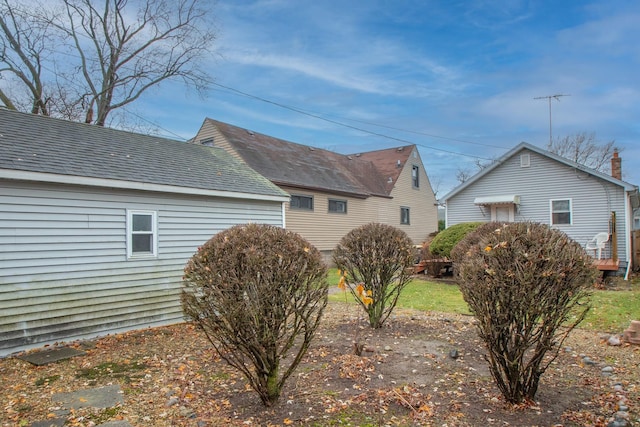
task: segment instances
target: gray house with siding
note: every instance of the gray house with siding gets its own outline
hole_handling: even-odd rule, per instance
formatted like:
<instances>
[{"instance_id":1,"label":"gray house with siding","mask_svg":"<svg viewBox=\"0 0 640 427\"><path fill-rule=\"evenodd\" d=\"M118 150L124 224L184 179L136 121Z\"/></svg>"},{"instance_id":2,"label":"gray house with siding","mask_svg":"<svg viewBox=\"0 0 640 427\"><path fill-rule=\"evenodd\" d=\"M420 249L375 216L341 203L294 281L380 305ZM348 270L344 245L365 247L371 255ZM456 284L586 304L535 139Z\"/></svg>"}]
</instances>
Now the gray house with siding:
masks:
<instances>
[{"instance_id":1,"label":"gray house with siding","mask_svg":"<svg viewBox=\"0 0 640 427\"><path fill-rule=\"evenodd\" d=\"M179 298L183 267L198 246L220 231L236 224L252 222L284 226L284 204L290 197L268 180L221 149L0 109L0 356L58 341L85 338L151 326L181 322L183 318Z\"/></svg>"},{"instance_id":2,"label":"gray house with siding","mask_svg":"<svg viewBox=\"0 0 640 427\"><path fill-rule=\"evenodd\" d=\"M615 268L629 269L632 258L631 249L631 231L633 227L634 210L638 209L638 187L621 180L621 158L615 153L612 162L612 176L594 170L527 143L521 143L492 164L450 192L440 200L445 206L447 227L461 222L480 221L533 221L548 224L563 231L584 246L598 233L609 233L611 237L603 252L603 258L616 259Z\"/></svg>"}]
</instances>

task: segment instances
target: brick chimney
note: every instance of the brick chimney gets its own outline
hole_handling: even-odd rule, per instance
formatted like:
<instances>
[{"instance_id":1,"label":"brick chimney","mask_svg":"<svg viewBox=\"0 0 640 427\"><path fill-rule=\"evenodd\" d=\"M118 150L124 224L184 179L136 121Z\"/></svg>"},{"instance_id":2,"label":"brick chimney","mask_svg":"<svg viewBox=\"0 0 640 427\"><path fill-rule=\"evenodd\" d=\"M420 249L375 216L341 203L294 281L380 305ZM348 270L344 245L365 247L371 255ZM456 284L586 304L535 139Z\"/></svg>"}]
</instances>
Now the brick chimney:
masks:
<instances>
[{"instance_id":1,"label":"brick chimney","mask_svg":"<svg viewBox=\"0 0 640 427\"><path fill-rule=\"evenodd\" d=\"M613 156L611 160L611 173L612 177L618 179L618 180L622 180L622 176L621 165L622 160L619 156L618 151L617 149L614 149Z\"/></svg>"}]
</instances>

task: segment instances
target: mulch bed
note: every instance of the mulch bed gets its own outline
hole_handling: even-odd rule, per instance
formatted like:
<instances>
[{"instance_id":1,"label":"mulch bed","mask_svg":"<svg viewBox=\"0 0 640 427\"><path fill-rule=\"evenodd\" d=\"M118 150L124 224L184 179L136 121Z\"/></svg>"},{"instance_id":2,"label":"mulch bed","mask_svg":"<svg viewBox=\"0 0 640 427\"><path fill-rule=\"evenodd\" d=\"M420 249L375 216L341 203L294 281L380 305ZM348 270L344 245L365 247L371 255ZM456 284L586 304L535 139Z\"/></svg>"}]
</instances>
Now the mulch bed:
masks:
<instances>
[{"instance_id":1,"label":"mulch bed","mask_svg":"<svg viewBox=\"0 0 640 427\"><path fill-rule=\"evenodd\" d=\"M638 420L640 404L640 346L609 346L600 334L582 330L574 331L557 358L542 378L535 402L518 406L505 404L490 376L482 343L477 339L473 317L400 310L379 330L371 330L353 306L332 302L328 307L320 330L305 359L287 383L281 399L274 407L264 408L243 377L218 358L207 341L192 325L183 324L109 336L89 342L72 343L86 355L40 366L12 357L0 360L0 426L27 426L36 421L58 416L63 408L56 407L51 398L53 394L116 384L123 390L124 404L108 409L83 408L66 413L67 425L92 426L112 420L125 420L134 426L273 426L296 425L319 426L331 425L520 426L606 426L622 399L626 399L630 421ZM365 346L361 357L354 354L354 341ZM613 376L602 375L603 366L613 367ZM584 356L589 356L596 364L584 364Z\"/></svg>"}]
</instances>

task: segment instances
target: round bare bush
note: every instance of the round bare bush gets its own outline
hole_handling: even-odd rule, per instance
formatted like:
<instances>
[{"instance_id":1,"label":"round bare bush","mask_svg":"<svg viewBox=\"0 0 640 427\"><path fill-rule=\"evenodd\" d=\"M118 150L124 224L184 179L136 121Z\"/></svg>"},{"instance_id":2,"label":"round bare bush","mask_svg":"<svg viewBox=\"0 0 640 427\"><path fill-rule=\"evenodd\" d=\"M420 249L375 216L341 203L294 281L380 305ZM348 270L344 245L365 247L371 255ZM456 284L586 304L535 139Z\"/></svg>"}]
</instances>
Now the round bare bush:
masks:
<instances>
[{"instance_id":1,"label":"round bare bush","mask_svg":"<svg viewBox=\"0 0 640 427\"><path fill-rule=\"evenodd\" d=\"M368 314L370 326L374 328L379 328L393 311L402 290L411 279L415 258L412 241L405 232L392 226L378 223L371 223L352 230L343 237L333 252L333 258L336 266L346 274L345 284L356 300Z\"/></svg>"},{"instance_id":2,"label":"round bare bush","mask_svg":"<svg viewBox=\"0 0 640 427\"><path fill-rule=\"evenodd\" d=\"M589 289L593 285L597 272L590 257L579 244L560 231L538 223L525 222L504 224L494 223L485 225L463 239L452 253L455 268L463 296L478 321L479 334L488 349L488 360L491 373L507 402L516 403L534 399L541 376L556 357L566 337L584 318L589 308Z\"/></svg>"},{"instance_id":3,"label":"round bare bush","mask_svg":"<svg viewBox=\"0 0 640 427\"><path fill-rule=\"evenodd\" d=\"M327 271L320 252L299 235L274 226L251 224L235 226L216 235L202 246L190 260L185 269L182 305L185 315L204 332L221 358L243 373L266 406L270 406L278 400L284 383L293 372L306 352L318 326L327 301L328 287L326 280ZM285 357L289 365L281 366Z\"/></svg>"}]
</instances>

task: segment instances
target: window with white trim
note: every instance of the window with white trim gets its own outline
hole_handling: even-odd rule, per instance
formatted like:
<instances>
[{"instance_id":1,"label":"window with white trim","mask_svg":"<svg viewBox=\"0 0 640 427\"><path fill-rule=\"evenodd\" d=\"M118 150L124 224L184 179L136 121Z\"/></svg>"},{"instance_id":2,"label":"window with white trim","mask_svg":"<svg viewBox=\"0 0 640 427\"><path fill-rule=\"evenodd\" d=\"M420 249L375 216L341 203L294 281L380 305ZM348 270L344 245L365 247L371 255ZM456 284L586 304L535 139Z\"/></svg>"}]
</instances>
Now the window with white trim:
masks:
<instances>
[{"instance_id":1,"label":"window with white trim","mask_svg":"<svg viewBox=\"0 0 640 427\"><path fill-rule=\"evenodd\" d=\"M127 255L129 258L146 257L153 257L157 256L157 215L155 211L147 211L127 210Z\"/></svg>"},{"instance_id":2,"label":"window with white trim","mask_svg":"<svg viewBox=\"0 0 640 427\"><path fill-rule=\"evenodd\" d=\"M550 201L551 215L551 225L572 225L572 212L571 199L559 199Z\"/></svg>"},{"instance_id":3,"label":"window with white trim","mask_svg":"<svg viewBox=\"0 0 640 427\"><path fill-rule=\"evenodd\" d=\"M404 225L410 225L410 208L408 207L401 207L400 209L401 219L400 223Z\"/></svg>"},{"instance_id":4,"label":"window with white trim","mask_svg":"<svg viewBox=\"0 0 640 427\"><path fill-rule=\"evenodd\" d=\"M328 202L328 210L329 212L338 213L347 213L347 201L345 200L329 199Z\"/></svg>"}]
</instances>

